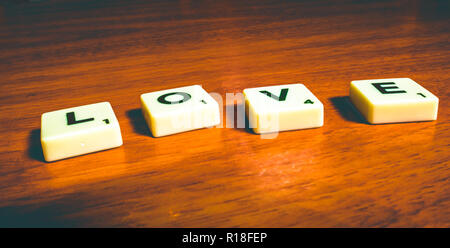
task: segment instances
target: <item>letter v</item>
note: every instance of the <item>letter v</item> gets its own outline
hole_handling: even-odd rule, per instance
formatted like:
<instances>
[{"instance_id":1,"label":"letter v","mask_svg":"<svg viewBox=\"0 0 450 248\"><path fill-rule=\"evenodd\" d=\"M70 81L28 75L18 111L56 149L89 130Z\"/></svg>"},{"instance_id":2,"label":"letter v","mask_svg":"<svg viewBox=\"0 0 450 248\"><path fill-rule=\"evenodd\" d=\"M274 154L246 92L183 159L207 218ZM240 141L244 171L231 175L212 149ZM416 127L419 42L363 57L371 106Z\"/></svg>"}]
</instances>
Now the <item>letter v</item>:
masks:
<instances>
[{"instance_id":1,"label":"letter v","mask_svg":"<svg viewBox=\"0 0 450 248\"><path fill-rule=\"evenodd\" d=\"M288 88L284 88L283 90L282 88L279 96L274 95L271 93L265 90L259 92L262 93L278 101L284 101L286 99L288 91Z\"/></svg>"}]
</instances>

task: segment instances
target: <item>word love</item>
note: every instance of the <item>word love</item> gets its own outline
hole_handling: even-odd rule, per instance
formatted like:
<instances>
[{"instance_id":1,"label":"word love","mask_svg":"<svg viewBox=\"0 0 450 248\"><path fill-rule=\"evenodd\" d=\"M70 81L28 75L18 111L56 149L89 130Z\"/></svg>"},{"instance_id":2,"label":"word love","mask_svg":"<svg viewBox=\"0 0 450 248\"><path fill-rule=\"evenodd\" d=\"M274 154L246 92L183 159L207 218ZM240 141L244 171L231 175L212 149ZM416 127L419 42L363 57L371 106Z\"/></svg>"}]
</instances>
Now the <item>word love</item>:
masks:
<instances>
[{"instance_id":1,"label":"word love","mask_svg":"<svg viewBox=\"0 0 450 248\"><path fill-rule=\"evenodd\" d=\"M97 103L44 113L41 119L41 140L45 161L53 161L84 154L121 146L123 142L119 123L110 104L106 102ZM281 131L323 127L324 119L324 107L320 100L307 88L302 84L288 84L245 89L243 95L249 126L257 134L277 133ZM350 100L367 120L372 124L437 120L438 98L430 92L409 78L385 79L352 81L350 85ZM170 89L142 94L140 98L143 115L154 138L202 128L216 126L221 123L221 115L219 103L199 85Z\"/></svg>"}]
</instances>

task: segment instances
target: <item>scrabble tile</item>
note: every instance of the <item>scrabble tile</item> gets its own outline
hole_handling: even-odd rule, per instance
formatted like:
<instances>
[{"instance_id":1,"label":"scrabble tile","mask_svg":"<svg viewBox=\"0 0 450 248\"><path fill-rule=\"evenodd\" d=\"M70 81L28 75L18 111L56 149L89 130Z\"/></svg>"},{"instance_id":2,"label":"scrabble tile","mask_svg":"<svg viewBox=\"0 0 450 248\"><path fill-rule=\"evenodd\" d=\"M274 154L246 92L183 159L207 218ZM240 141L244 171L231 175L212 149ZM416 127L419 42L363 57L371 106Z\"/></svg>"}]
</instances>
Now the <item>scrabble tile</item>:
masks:
<instances>
[{"instance_id":1,"label":"scrabble tile","mask_svg":"<svg viewBox=\"0 0 450 248\"><path fill-rule=\"evenodd\" d=\"M374 124L404 122L423 121L436 120L438 109L438 98L430 92L409 78L393 78L389 79L361 80L351 82L350 89L350 98L353 103L366 119L370 123Z\"/></svg>"},{"instance_id":2,"label":"scrabble tile","mask_svg":"<svg viewBox=\"0 0 450 248\"><path fill-rule=\"evenodd\" d=\"M197 129L201 128L214 126L220 124L220 113L218 103L199 85L190 86L177 88L147 93L141 95L141 102L143 114L148 125L154 137L158 137Z\"/></svg>"},{"instance_id":3,"label":"scrabble tile","mask_svg":"<svg viewBox=\"0 0 450 248\"><path fill-rule=\"evenodd\" d=\"M323 126L323 118L324 114L323 105L303 84L289 84L255 88L244 89L244 94L246 106L246 110L250 126L255 133L268 133L282 131L320 127Z\"/></svg>"},{"instance_id":4,"label":"scrabble tile","mask_svg":"<svg viewBox=\"0 0 450 248\"><path fill-rule=\"evenodd\" d=\"M41 140L44 156L46 161L53 161L79 155L117 147L122 145L122 138L119 124L109 102L98 103L65 109L44 113L41 118Z\"/></svg>"}]
</instances>

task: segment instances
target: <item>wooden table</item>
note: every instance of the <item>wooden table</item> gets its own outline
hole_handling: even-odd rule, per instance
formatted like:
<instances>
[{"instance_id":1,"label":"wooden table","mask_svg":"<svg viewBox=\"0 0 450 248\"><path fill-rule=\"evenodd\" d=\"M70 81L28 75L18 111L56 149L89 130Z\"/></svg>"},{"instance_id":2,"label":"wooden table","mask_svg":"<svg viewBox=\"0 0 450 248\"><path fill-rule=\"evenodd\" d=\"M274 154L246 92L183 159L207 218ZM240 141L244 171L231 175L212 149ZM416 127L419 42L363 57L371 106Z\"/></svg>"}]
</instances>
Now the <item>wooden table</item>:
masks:
<instances>
[{"instance_id":1,"label":"wooden table","mask_svg":"<svg viewBox=\"0 0 450 248\"><path fill-rule=\"evenodd\" d=\"M235 1L132 1L48 0L44 1L2 1L0 13L0 226L43 227L450 227L450 122L449 100L450 60L450 5L448 1L277 1L273 0ZM143 93L196 84L225 98L225 93L239 93L246 88L289 83L303 83L324 103L326 123L321 128L280 133L275 139L263 139L243 128L216 128L193 131L160 138L152 138L141 114L139 96ZM40 116L45 112L103 101L110 101L121 125L124 144L118 148L50 163L44 162L40 142ZM348 98L350 80L411 77L440 98L438 121L429 122L377 125L368 125L355 110ZM223 105L223 122L232 120L225 110L239 108L239 100L236 105Z\"/></svg>"}]
</instances>

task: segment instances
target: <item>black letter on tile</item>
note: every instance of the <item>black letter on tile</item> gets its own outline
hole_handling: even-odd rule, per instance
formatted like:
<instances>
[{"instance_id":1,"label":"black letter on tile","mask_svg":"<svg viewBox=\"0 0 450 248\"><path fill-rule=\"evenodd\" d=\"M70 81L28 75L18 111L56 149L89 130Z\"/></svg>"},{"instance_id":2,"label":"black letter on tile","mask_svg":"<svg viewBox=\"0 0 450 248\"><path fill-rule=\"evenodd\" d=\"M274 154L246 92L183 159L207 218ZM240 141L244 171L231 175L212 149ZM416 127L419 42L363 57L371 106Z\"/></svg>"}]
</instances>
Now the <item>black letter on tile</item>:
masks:
<instances>
[{"instance_id":1,"label":"black letter on tile","mask_svg":"<svg viewBox=\"0 0 450 248\"><path fill-rule=\"evenodd\" d=\"M173 93L169 93L159 96L161 97L158 97L157 101L163 104L177 104L185 102L191 99L191 95L187 93L181 92L171 92ZM168 101L167 102L166 97L173 95L178 95L176 94L183 96L183 99L178 101Z\"/></svg>"},{"instance_id":2,"label":"black letter on tile","mask_svg":"<svg viewBox=\"0 0 450 248\"><path fill-rule=\"evenodd\" d=\"M280 95L281 96L276 96L269 92L264 90L262 91L259 92L265 94L268 96L278 101L284 101L286 99L288 91L288 88L285 88L281 90Z\"/></svg>"},{"instance_id":3,"label":"black letter on tile","mask_svg":"<svg viewBox=\"0 0 450 248\"><path fill-rule=\"evenodd\" d=\"M66 112L67 124L68 125L70 125L82 123L92 121L95 119L93 118L89 118L80 120L76 120L74 112L68 112L67 114Z\"/></svg>"},{"instance_id":4,"label":"black letter on tile","mask_svg":"<svg viewBox=\"0 0 450 248\"><path fill-rule=\"evenodd\" d=\"M427 97L422 93L416 93L419 95L425 98Z\"/></svg>"},{"instance_id":5,"label":"black letter on tile","mask_svg":"<svg viewBox=\"0 0 450 248\"><path fill-rule=\"evenodd\" d=\"M395 84L394 82L384 82L380 83L372 83L373 86L379 91L383 94L388 94L403 93L407 93L407 92L403 90L399 90L387 91L387 89L399 89ZM395 85L393 86L388 86L386 87L382 85L384 85Z\"/></svg>"},{"instance_id":6,"label":"black letter on tile","mask_svg":"<svg viewBox=\"0 0 450 248\"><path fill-rule=\"evenodd\" d=\"M312 100L308 99L303 103L306 104L314 104L314 102Z\"/></svg>"}]
</instances>

